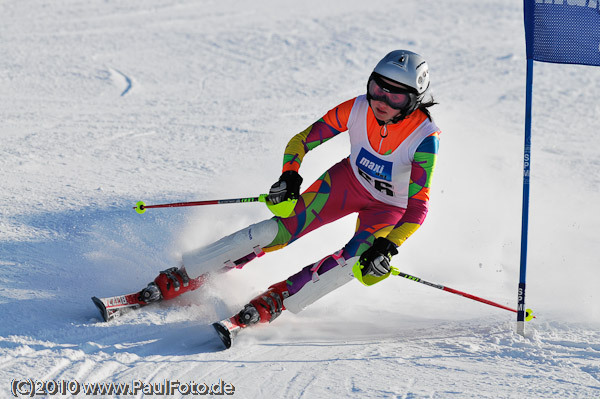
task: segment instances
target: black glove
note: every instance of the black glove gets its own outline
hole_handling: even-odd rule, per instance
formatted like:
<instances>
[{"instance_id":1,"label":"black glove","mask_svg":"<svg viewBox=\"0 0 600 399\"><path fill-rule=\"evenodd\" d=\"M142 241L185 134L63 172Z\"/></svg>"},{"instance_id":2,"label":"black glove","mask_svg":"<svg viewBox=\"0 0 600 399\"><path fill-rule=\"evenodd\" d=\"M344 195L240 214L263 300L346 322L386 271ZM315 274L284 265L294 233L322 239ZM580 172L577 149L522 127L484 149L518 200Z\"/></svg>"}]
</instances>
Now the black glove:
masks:
<instances>
[{"instance_id":1,"label":"black glove","mask_svg":"<svg viewBox=\"0 0 600 399\"><path fill-rule=\"evenodd\" d=\"M372 275L376 277L380 277L390 272L390 266L389 262L394 254L395 256L398 252L394 243L383 237L378 237L374 242L372 246L363 253L360 258L360 263L363 267L362 272L363 277L368 274Z\"/></svg>"},{"instance_id":2,"label":"black glove","mask_svg":"<svg viewBox=\"0 0 600 399\"><path fill-rule=\"evenodd\" d=\"M297 199L299 196L300 187L303 180L301 176L296 171L285 171L280 177L278 181L271 186L267 199L274 204L276 204L289 199Z\"/></svg>"}]
</instances>

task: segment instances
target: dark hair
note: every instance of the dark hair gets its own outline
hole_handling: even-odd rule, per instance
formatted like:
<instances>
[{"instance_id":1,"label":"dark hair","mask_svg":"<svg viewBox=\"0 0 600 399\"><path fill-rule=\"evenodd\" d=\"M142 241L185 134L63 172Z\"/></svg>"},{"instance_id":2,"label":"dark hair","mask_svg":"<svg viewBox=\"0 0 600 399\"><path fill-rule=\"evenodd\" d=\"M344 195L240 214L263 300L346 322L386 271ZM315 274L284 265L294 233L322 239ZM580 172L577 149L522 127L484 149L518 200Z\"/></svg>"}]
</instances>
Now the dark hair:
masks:
<instances>
[{"instance_id":1,"label":"dark hair","mask_svg":"<svg viewBox=\"0 0 600 399\"><path fill-rule=\"evenodd\" d=\"M431 98L426 102L423 102L419 104L418 109L425 113L430 120L432 120L431 114L428 108L440 103L437 103L433 97L429 97Z\"/></svg>"}]
</instances>

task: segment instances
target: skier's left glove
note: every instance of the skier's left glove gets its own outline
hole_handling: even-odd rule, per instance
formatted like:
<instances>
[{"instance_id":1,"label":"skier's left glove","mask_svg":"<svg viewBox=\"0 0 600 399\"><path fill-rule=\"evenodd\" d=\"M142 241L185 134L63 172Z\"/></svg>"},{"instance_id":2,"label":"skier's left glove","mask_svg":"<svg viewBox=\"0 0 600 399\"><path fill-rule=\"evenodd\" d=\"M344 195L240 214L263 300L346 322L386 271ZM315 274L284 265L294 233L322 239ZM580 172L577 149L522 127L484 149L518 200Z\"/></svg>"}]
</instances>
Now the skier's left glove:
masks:
<instances>
[{"instance_id":1,"label":"skier's left glove","mask_svg":"<svg viewBox=\"0 0 600 399\"><path fill-rule=\"evenodd\" d=\"M390 266L389 261L391 260L392 256L398 253L396 245L386 238L382 237L378 237L374 242L372 246L363 253L360 258L360 263L362 266L362 275L364 276L368 274L372 275L376 277L380 277L390 272Z\"/></svg>"}]
</instances>

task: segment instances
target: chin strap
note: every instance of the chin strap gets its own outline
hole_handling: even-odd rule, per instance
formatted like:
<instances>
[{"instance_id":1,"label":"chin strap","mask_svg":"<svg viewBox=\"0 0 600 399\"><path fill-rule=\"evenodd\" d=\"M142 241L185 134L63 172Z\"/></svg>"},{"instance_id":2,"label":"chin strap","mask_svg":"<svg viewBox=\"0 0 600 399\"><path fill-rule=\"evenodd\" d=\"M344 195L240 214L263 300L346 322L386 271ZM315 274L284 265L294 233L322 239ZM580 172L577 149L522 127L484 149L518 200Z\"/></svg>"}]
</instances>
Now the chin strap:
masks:
<instances>
[{"instance_id":1,"label":"chin strap","mask_svg":"<svg viewBox=\"0 0 600 399\"><path fill-rule=\"evenodd\" d=\"M402 120L406 118L410 113L406 113L405 115L405 112L401 110L401 111L398 116L395 117L391 119L388 123L389 124L393 124L397 123Z\"/></svg>"}]
</instances>

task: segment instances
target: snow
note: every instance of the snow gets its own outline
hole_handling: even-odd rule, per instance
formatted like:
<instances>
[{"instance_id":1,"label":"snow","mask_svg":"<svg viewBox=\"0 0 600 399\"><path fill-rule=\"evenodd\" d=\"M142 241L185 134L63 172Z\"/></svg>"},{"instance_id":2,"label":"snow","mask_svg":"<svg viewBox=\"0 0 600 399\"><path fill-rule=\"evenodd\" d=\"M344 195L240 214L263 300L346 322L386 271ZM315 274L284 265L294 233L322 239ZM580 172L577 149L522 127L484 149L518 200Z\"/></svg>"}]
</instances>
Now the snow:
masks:
<instances>
[{"instance_id":1,"label":"snow","mask_svg":"<svg viewBox=\"0 0 600 399\"><path fill-rule=\"evenodd\" d=\"M520 245L525 67L521 0L301 1L134 0L128 1L12 0L0 2L0 179L2 186L0 206L0 396L9 398L13 380L158 383L165 380L214 384L222 380L235 386L235 398L600 398L600 280L598 243L600 190L599 119L600 68L535 63L531 201L527 302L538 318L526 325L526 338L515 333L515 314L403 279L391 278L371 288L352 282L297 315L285 314L271 324L243 332L231 351L222 351L209 324L236 311L259 291L341 247L352 236L354 217L343 219L172 302L145 309L109 324L102 323L89 297L114 295L141 289L162 269L178 265L181 253L270 216L260 203L154 210L138 215L132 208L138 200L154 203L251 196L265 192L279 175L283 149L288 140L338 103L364 92L367 76L380 58L392 49L407 48L420 52L429 60L437 104L432 113L443 131L430 211L424 226L406 242L393 263L402 271L516 308ZM307 184L348 152L347 138L338 137L308 154L301 171Z\"/></svg>"}]
</instances>

